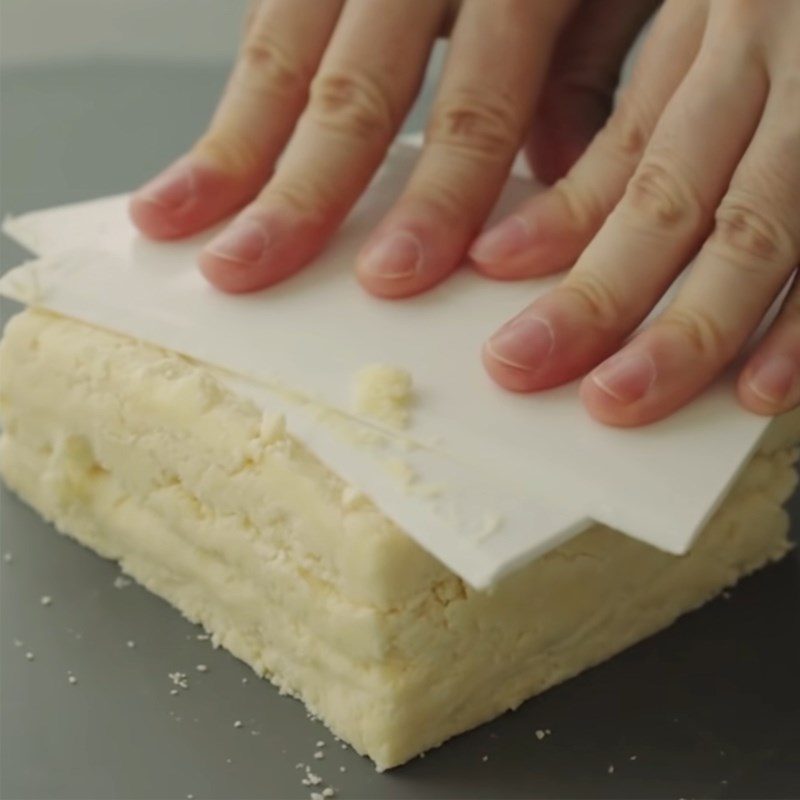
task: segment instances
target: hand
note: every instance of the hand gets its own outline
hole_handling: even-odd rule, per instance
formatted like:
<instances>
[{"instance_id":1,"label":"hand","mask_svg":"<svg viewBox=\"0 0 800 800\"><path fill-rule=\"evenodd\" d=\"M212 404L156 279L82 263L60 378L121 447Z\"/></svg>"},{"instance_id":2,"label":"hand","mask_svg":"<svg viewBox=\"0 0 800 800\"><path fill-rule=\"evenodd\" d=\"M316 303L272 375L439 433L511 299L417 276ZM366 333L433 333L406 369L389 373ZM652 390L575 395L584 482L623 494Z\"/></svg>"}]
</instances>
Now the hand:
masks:
<instances>
[{"instance_id":1,"label":"hand","mask_svg":"<svg viewBox=\"0 0 800 800\"><path fill-rule=\"evenodd\" d=\"M582 401L597 419L613 425L636 425L662 418L688 402L736 358L792 274L796 276L779 315L740 373L737 390L742 404L757 413L776 414L800 404L800 168L800 7L798 0L668 0L657 18L631 79L609 121L565 177L477 241L470 254L483 273L502 280L536 276L572 267L560 286L531 305L492 336L483 353L487 369L502 386L525 392L548 388L593 371L581 382ZM674 299L649 328L625 342L692 258L694 262Z\"/></svg>"},{"instance_id":2,"label":"hand","mask_svg":"<svg viewBox=\"0 0 800 800\"><path fill-rule=\"evenodd\" d=\"M608 114L619 68L635 35L655 5L653 0L388 0L265 0L252 5L239 58L210 127L189 152L135 195L131 204L132 217L143 232L158 239L190 235L247 206L203 252L199 262L207 278L220 289L238 292L262 288L294 273L319 252L371 179L417 93L434 39L452 29L450 50L428 126L425 148L404 193L367 243L357 265L358 278L368 290L383 297L400 297L423 291L443 279L459 265L493 205L526 134L539 96L542 109L531 132L530 154L545 178L558 179L580 154Z\"/></svg>"}]
</instances>

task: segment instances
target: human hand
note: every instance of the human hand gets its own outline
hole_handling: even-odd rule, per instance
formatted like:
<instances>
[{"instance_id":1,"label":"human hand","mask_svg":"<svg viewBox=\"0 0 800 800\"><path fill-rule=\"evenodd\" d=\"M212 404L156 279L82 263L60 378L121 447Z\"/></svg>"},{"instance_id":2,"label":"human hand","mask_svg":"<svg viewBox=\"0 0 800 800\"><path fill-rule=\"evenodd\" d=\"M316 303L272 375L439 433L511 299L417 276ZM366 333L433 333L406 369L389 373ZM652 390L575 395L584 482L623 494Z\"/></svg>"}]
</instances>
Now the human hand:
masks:
<instances>
[{"instance_id":1,"label":"human hand","mask_svg":"<svg viewBox=\"0 0 800 800\"><path fill-rule=\"evenodd\" d=\"M738 378L738 397L746 408L765 414L780 413L800 403L800 164L800 1L667 0L650 32L632 78L607 124L564 178L476 241L470 253L481 272L501 280L537 276L572 267L563 282L500 329L485 346L484 362L491 375L506 388L526 392L549 388L593 371L582 382L580 395L592 415L605 423L627 426L658 420L687 403L737 357L792 274L795 280L773 325L747 361ZM675 297L649 328L626 341L693 257L695 261Z\"/></svg>"},{"instance_id":2,"label":"human hand","mask_svg":"<svg viewBox=\"0 0 800 800\"><path fill-rule=\"evenodd\" d=\"M450 50L428 126L425 148L404 193L364 247L357 266L359 281L376 296L399 297L417 293L439 282L463 262L468 247L482 227L529 129L532 161L549 180L562 176L607 117L620 65L639 28L656 4L654 0L405 0L262 0L252 5L239 58L210 127L188 154L133 196L131 216L143 232L155 238L173 238L195 233L249 204L201 254L200 267L212 283L226 291L250 291L277 282L303 267L325 244L372 177L418 91L433 40L452 29ZM540 96L540 111L531 129L529 123Z\"/></svg>"}]
</instances>

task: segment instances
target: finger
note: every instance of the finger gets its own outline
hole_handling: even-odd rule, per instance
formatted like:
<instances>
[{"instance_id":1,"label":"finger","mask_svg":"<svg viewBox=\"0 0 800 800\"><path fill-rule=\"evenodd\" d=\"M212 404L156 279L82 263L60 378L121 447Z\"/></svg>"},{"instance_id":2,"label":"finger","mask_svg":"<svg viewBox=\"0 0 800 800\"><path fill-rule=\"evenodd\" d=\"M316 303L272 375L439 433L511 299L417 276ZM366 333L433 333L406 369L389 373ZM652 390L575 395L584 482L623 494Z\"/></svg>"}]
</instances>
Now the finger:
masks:
<instances>
[{"instance_id":1,"label":"finger","mask_svg":"<svg viewBox=\"0 0 800 800\"><path fill-rule=\"evenodd\" d=\"M601 421L625 426L650 422L670 414L698 394L738 355L800 260L800 219L796 213L800 203L800 119L787 112L787 99L798 92L777 92L774 86L755 137L736 170L727 193L717 209L715 229L706 242L675 300L651 327L634 339L619 355L599 367L583 382L582 395L589 411ZM650 360L648 385L630 364L634 359L641 365L645 359ZM784 319L783 333L791 332L791 321Z\"/></svg>"},{"instance_id":2,"label":"finger","mask_svg":"<svg viewBox=\"0 0 800 800\"><path fill-rule=\"evenodd\" d=\"M704 3L676 5L669 3L658 14L635 65L630 81L621 94L611 117L564 179L529 201L516 213L482 235L471 248L470 256L482 273L498 279L517 279L550 273L570 267L595 234L621 197L664 108L695 59L705 24Z\"/></svg>"},{"instance_id":3,"label":"finger","mask_svg":"<svg viewBox=\"0 0 800 800\"><path fill-rule=\"evenodd\" d=\"M800 281L796 272L793 284L773 325L750 359L740 375L737 388L740 400L745 407L757 413L771 415L782 413L800 404Z\"/></svg>"},{"instance_id":4,"label":"finger","mask_svg":"<svg viewBox=\"0 0 800 800\"><path fill-rule=\"evenodd\" d=\"M440 28L445 9L443 0L410 5L392 0L373 0L369 3L347 3L311 88L309 102L272 180L234 223L207 247L199 259L204 273L217 287L230 291L250 291L283 279L305 265L322 247L368 183L385 154L419 88L431 46Z\"/></svg>"},{"instance_id":5,"label":"finger","mask_svg":"<svg viewBox=\"0 0 800 800\"><path fill-rule=\"evenodd\" d=\"M529 160L536 176L547 183L552 183L565 175L585 149L611 112L614 94L624 60L641 28L659 4L659 0L592 0L582 4L561 36L533 120L526 148Z\"/></svg>"},{"instance_id":6,"label":"finger","mask_svg":"<svg viewBox=\"0 0 800 800\"><path fill-rule=\"evenodd\" d=\"M310 3L293 0L268 0L251 6L237 63L208 129L189 152L136 192L131 200L130 212L134 222L147 235L160 239L180 237L196 232L223 218L252 198L266 181L305 104L309 85L336 22L343 0L316 0L313 13L308 13Z\"/></svg>"},{"instance_id":7,"label":"finger","mask_svg":"<svg viewBox=\"0 0 800 800\"><path fill-rule=\"evenodd\" d=\"M536 3L525 0L465 0L453 31L448 59L427 128L425 147L403 195L368 241L358 260L358 278L367 290L379 296L398 297L417 293L437 283L461 263L467 247L495 201L519 147L558 32L575 0L560 0L554 3Z\"/></svg>"},{"instance_id":8,"label":"finger","mask_svg":"<svg viewBox=\"0 0 800 800\"><path fill-rule=\"evenodd\" d=\"M713 214L750 139L763 106L768 84L764 70L750 65L745 48L736 53L733 46L728 54L701 53L689 74L664 111L646 151L621 200L559 288L536 301L520 318L545 320L552 330L553 344L545 359L535 346L528 351L530 331L517 320L490 340L486 355L490 372L506 387L527 391L548 387L578 377L613 352L642 321L699 248L713 222Z\"/></svg>"}]
</instances>

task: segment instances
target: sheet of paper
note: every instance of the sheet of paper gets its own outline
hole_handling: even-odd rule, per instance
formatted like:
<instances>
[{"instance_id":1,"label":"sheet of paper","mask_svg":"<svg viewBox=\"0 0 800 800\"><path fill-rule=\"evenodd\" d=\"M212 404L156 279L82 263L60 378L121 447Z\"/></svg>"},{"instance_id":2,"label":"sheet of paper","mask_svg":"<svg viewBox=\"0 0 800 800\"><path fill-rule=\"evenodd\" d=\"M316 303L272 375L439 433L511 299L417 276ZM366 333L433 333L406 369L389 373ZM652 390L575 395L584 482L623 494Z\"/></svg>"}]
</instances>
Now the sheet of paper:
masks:
<instances>
[{"instance_id":1,"label":"sheet of paper","mask_svg":"<svg viewBox=\"0 0 800 800\"><path fill-rule=\"evenodd\" d=\"M158 344L220 368L223 380L262 406L286 413L289 429L334 470L363 491L418 542L476 587L485 587L505 573L562 542L595 519L672 553L684 553L765 431L768 420L743 411L736 403L729 378L721 380L688 408L661 423L637 430L614 430L592 421L580 406L575 383L534 396L511 395L492 384L478 360L482 341L502 322L551 285L554 280L494 283L465 268L433 291L412 300L385 302L366 295L353 279L352 266L361 241L401 189L417 151L400 145L327 251L301 274L271 289L247 296L226 296L209 287L194 266L197 251L210 234L179 243L152 243L137 235L126 214L126 197L119 196L29 214L7 222L6 231L41 258L7 274L0 283L2 294ZM362 443L352 430L371 430L373 422L332 418L327 408L350 414L353 378L365 364L396 365L411 372L418 397L411 427L400 436L388 432L377 445ZM530 183L511 179L497 211L508 210L531 191ZM411 468L414 478L408 486L398 475L398 462ZM312 402L293 402L282 390L299 391Z\"/></svg>"}]
</instances>

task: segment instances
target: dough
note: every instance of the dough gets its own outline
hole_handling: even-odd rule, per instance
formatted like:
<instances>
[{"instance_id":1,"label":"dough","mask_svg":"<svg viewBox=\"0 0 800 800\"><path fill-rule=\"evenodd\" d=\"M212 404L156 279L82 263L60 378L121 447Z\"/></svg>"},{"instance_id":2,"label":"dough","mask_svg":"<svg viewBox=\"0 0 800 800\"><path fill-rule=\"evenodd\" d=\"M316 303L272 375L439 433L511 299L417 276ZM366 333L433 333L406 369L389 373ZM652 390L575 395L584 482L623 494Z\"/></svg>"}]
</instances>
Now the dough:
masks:
<instances>
[{"instance_id":1,"label":"dough","mask_svg":"<svg viewBox=\"0 0 800 800\"><path fill-rule=\"evenodd\" d=\"M794 464L800 421L797 411L775 422L761 448L687 556L674 557L598 524L485 592L475 592L384 517L367 498L346 485L284 430L281 418L264 413L229 391L202 367L175 354L48 313L29 310L11 319L0 347L0 407L4 424L0 455L0 470L8 485L61 530L106 557L118 560L124 570L210 632L215 640L283 690L298 697L337 734L383 769L399 764L457 734L494 717L664 627L749 572L787 553L788 518L781 506L796 486Z\"/></svg>"}]
</instances>

